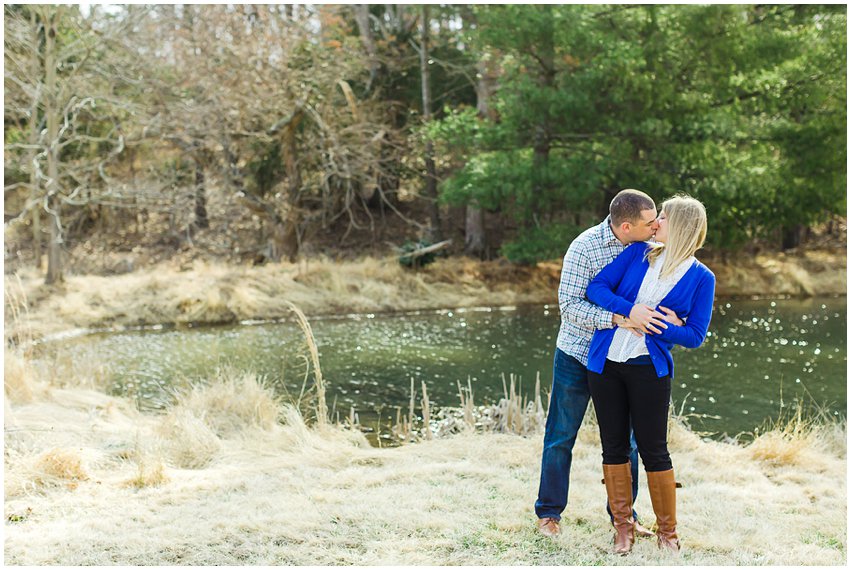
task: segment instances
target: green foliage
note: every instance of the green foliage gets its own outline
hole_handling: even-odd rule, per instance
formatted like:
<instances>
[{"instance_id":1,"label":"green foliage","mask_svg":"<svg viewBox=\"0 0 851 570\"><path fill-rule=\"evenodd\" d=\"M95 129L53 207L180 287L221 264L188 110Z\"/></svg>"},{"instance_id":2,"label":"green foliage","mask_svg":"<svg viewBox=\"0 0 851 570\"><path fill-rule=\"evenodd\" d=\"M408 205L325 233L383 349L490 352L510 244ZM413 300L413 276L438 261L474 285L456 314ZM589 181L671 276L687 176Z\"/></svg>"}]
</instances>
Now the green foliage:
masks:
<instances>
[{"instance_id":1,"label":"green foliage","mask_svg":"<svg viewBox=\"0 0 851 570\"><path fill-rule=\"evenodd\" d=\"M449 204L477 203L482 208L493 210L503 210L519 222L534 216L536 212L570 211L581 208L584 202L592 195L599 177L582 161L563 152L553 153L545 167L536 166L532 152L526 148L512 151L492 151L472 156L461 170L441 184L441 200ZM536 184L552 190L543 193L535 191Z\"/></svg>"},{"instance_id":2,"label":"green foliage","mask_svg":"<svg viewBox=\"0 0 851 570\"><path fill-rule=\"evenodd\" d=\"M684 191L704 201L710 218L709 244L731 250L751 240L774 237L780 229L816 223L846 208L846 8L831 6L648 5L644 6L477 6L478 25L472 45L486 58L496 58L501 69L499 89L490 102L497 118L481 119L468 109L455 109L430 131L442 151L465 162L441 185L442 199L451 204L474 204L512 214L521 226L518 237L502 251L518 260L546 254L544 228L568 216L603 215L606 202L620 189L630 187L644 190L658 201Z\"/></svg>"},{"instance_id":3,"label":"green foliage","mask_svg":"<svg viewBox=\"0 0 851 570\"><path fill-rule=\"evenodd\" d=\"M580 234L583 229L572 224L558 223L553 223L543 227L537 227L525 230L514 240L504 243L501 252L509 261L524 264L533 264L540 260L557 258L562 256L573 239Z\"/></svg>"},{"instance_id":4,"label":"green foliage","mask_svg":"<svg viewBox=\"0 0 851 570\"><path fill-rule=\"evenodd\" d=\"M776 239L783 231L817 223L846 209L846 151L847 7L838 5L437 5L430 7L430 77L435 120L423 126L419 47L422 6L377 4L367 6L368 18L357 7L303 6L296 17L285 8L263 7L263 19L227 7L172 10L168 7L82 11L77 7L63 7L57 31L60 124L60 190L66 194L75 188L104 189L133 170L191 185L194 163L164 163L177 152L201 153L210 178L226 181L239 168L249 191L275 205L271 190L286 176L280 144L262 133L300 104L306 112L296 131L294 192L306 213L324 227L346 217L360 226L358 192L378 186L390 204L422 183L424 142L434 141L442 204L483 207L510 229L504 255L522 262L562 255L573 226L601 218L611 197L623 187L641 188L658 201L684 191L704 201L709 213L709 245L732 250L754 240ZM5 6L6 114L6 184L25 197L33 163L30 139L38 132L40 171L46 170L45 98L30 70L43 68L44 28L32 29L31 6ZM187 30L207 28L217 41L201 49ZM133 18L139 18L118 36L104 33ZM30 132L30 108L38 123ZM282 42L261 54L266 43ZM170 201L173 191L155 199Z\"/></svg>"},{"instance_id":5,"label":"green foliage","mask_svg":"<svg viewBox=\"0 0 851 570\"><path fill-rule=\"evenodd\" d=\"M162 166L162 170L168 180L169 179L174 187L183 187L191 184L193 173L193 164L189 160L178 158L165 160Z\"/></svg>"},{"instance_id":6,"label":"green foliage","mask_svg":"<svg viewBox=\"0 0 851 570\"><path fill-rule=\"evenodd\" d=\"M277 140L270 143L256 142L252 144L252 160L248 162L246 169L250 175L250 179L253 183L253 188L258 195L266 195L276 183L285 176L285 168L281 156L281 144Z\"/></svg>"}]
</instances>

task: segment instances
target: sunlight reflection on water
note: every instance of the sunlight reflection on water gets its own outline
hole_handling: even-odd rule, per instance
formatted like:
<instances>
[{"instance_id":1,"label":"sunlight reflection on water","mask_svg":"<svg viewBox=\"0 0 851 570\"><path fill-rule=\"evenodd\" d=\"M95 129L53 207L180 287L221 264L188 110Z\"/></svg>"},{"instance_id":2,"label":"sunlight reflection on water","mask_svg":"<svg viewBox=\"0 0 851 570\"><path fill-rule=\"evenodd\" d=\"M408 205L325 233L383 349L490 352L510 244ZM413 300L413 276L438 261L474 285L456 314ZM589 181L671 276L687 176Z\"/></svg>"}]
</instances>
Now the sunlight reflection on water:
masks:
<instances>
[{"instance_id":1,"label":"sunlight reflection on water","mask_svg":"<svg viewBox=\"0 0 851 570\"><path fill-rule=\"evenodd\" d=\"M397 405L407 410L412 377L419 391L420 381L426 381L433 407L458 406L457 382L472 381L476 405L496 401L503 395L502 373L519 375L523 393L532 394L537 373L543 389L548 391L552 372L552 354L559 323L558 306L527 306L423 311L400 315L352 315L311 319L324 375L329 382L328 403L346 416L353 405L364 422L394 416ZM698 350L675 349L676 368L673 395L675 409L689 415L692 425L703 430L731 435L758 427L768 417L775 417L798 398L821 405L831 414L844 416L846 403L846 298L809 300L745 301L722 300L716 304L709 336ZM294 322L182 330L141 331L91 335L42 346L42 358L53 358L63 351L108 367L115 393L135 395L141 408L158 408L170 400L170 387L185 385L199 378L210 377L217 366L228 365L260 373L281 393L299 394L305 375L305 342Z\"/></svg>"}]
</instances>

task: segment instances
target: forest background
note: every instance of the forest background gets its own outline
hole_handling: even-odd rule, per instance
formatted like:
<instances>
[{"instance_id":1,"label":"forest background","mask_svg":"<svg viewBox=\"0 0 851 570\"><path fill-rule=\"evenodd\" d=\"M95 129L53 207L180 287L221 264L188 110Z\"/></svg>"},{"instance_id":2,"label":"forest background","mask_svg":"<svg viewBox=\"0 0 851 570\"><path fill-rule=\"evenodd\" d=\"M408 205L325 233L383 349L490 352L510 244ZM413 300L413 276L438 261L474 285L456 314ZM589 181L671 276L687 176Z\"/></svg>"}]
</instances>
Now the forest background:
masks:
<instances>
[{"instance_id":1,"label":"forest background","mask_svg":"<svg viewBox=\"0 0 851 570\"><path fill-rule=\"evenodd\" d=\"M703 200L709 213L709 252L774 251L800 246L816 230L829 234L842 225L846 207L846 7L842 5L240 5L59 6L7 5L4 9L5 272L36 265L52 284L69 272L120 273L177 256L256 264L321 256L344 260L453 239L450 253L526 264L561 257L572 237L604 216L611 197L624 186L642 189L658 200L682 191Z\"/></svg>"},{"instance_id":2,"label":"forest background","mask_svg":"<svg viewBox=\"0 0 851 570\"><path fill-rule=\"evenodd\" d=\"M561 541L539 536L532 511L539 476L545 396L524 401L511 374L504 398L493 404L457 383L461 408L437 408L436 384L411 385L410 405L391 428L400 447L371 447L352 405L348 421L324 392L343 377L320 361L319 349L334 351L333 340L314 337L306 316L355 314L350 335L359 337L360 317L382 312L554 303L562 257L572 237L604 217L611 197L625 186L644 190L658 201L683 191L705 202L710 222L707 247L697 254L718 275L718 299L731 295L823 296L846 295L846 5L100 5L4 5L4 384L5 564L303 564L507 564L617 565L599 483L599 438L590 412L575 448L571 505ZM650 565L847 565L847 431L844 416L808 415L801 402L746 443L707 440L680 416L671 418L671 445L683 480L681 528L685 549L679 561L640 541L628 563ZM161 414L140 411L138 390L113 393L112 357L87 359L74 349L43 359L38 348L82 332L292 319L295 313L305 338L304 359L280 369L303 384L296 403L251 369L210 369L169 395ZM438 252L449 256L414 272L396 262L402 252L449 242ZM414 337L409 348L426 355L425 338ZM650 514L649 495L642 490L638 510ZM172 374L144 373L157 387ZM222 345L215 341L204 350L217 359Z\"/></svg>"}]
</instances>

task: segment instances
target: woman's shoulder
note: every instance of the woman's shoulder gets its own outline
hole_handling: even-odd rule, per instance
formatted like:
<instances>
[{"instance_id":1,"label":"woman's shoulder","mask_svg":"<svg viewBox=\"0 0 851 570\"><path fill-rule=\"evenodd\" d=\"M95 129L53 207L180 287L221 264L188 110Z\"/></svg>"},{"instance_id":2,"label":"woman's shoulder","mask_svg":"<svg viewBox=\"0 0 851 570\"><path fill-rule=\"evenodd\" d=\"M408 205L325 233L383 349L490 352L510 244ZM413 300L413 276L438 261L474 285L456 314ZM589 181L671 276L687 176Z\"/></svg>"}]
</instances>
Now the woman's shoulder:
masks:
<instances>
[{"instance_id":1,"label":"woman's shoulder","mask_svg":"<svg viewBox=\"0 0 851 570\"><path fill-rule=\"evenodd\" d=\"M695 258L693 269L699 272L700 278L704 279L708 279L714 282L716 278L714 273L704 263L699 260Z\"/></svg>"},{"instance_id":2,"label":"woman's shoulder","mask_svg":"<svg viewBox=\"0 0 851 570\"><path fill-rule=\"evenodd\" d=\"M615 265L619 266L624 265L629 265L636 263L646 262L646 256L644 255L647 251L649 247L646 242L634 242L627 245L623 251L615 258L611 261L609 265Z\"/></svg>"}]
</instances>

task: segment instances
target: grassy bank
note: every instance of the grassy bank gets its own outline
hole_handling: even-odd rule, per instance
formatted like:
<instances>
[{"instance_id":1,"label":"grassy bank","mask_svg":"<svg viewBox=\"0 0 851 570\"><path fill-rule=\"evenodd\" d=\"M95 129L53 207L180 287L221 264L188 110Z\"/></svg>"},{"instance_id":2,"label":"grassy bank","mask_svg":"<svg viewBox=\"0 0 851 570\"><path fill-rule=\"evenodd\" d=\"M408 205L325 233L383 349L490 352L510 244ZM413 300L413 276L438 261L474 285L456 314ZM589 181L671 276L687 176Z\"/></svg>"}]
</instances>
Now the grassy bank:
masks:
<instances>
[{"instance_id":1,"label":"grassy bank","mask_svg":"<svg viewBox=\"0 0 851 570\"><path fill-rule=\"evenodd\" d=\"M683 489L679 492L680 532L685 549L678 559L658 551L651 541L640 540L633 554L623 559L609 554L611 533L603 507L598 436L593 425L584 426L574 453L571 494L561 537L553 542L536 534L533 509L539 473L542 436L465 433L390 449L371 448L361 433L337 427L310 428L293 408L280 403L250 374L231 373L211 378L209 384L179 398L176 405L160 416L139 414L130 402L84 387L87 379L67 379L63 388L38 379L26 360L8 352L5 365L5 563L17 565L333 564L504 565L845 565L846 559L846 424L808 425L795 418L746 446L705 441L676 421L671 425L671 450ZM653 519L645 487L636 507L648 523Z\"/></svg>"},{"instance_id":2,"label":"grassy bank","mask_svg":"<svg viewBox=\"0 0 851 570\"><path fill-rule=\"evenodd\" d=\"M258 266L233 266L197 261L188 265L163 264L121 275L105 276L83 275L69 276L63 285L44 287L41 275L33 269L6 276L6 337L35 338L76 328L95 328L161 324L228 323L250 319L271 319L290 316L289 301L309 315L401 311L436 308L510 305L526 303L557 303L556 293L561 267L559 260L528 268L501 262L479 262L464 258L444 258L416 273L403 268L392 258L336 263L326 259ZM718 295L829 295L846 293L845 253L805 252L797 256L772 255L726 262L707 262L718 276Z\"/></svg>"}]
</instances>

